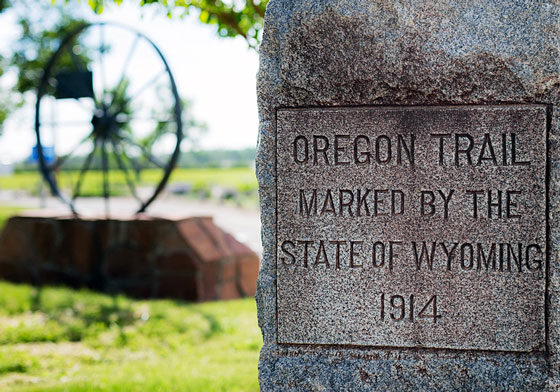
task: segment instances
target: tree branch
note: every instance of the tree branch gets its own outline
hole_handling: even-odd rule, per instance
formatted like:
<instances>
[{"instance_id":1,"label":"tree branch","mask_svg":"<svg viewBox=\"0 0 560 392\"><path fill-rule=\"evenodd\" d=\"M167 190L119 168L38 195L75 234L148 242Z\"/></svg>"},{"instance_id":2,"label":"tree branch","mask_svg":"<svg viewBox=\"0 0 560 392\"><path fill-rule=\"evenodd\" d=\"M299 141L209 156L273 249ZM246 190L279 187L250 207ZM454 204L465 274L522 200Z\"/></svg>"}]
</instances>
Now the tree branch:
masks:
<instances>
[{"instance_id":1,"label":"tree branch","mask_svg":"<svg viewBox=\"0 0 560 392\"><path fill-rule=\"evenodd\" d=\"M259 16L264 19L265 13L263 9L261 8L261 4L257 4L256 5L255 0L247 0L247 1Z\"/></svg>"}]
</instances>

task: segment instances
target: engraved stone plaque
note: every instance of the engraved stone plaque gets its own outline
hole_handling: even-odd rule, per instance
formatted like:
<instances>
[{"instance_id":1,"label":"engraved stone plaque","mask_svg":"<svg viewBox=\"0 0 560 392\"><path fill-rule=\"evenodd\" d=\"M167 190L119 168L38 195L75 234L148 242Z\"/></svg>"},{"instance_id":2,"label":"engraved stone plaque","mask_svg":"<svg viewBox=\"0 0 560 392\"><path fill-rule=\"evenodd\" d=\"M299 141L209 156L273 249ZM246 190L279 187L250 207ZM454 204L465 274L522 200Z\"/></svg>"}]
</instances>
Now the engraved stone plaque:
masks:
<instances>
[{"instance_id":1,"label":"engraved stone plaque","mask_svg":"<svg viewBox=\"0 0 560 392\"><path fill-rule=\"evenodd\" d=\"M387 107L283 109L277 110L277 343L513 351L542 351L546 350L547 226L547 111L544 105L503 105L499 106Z\"/></svg>"}]
</instances>

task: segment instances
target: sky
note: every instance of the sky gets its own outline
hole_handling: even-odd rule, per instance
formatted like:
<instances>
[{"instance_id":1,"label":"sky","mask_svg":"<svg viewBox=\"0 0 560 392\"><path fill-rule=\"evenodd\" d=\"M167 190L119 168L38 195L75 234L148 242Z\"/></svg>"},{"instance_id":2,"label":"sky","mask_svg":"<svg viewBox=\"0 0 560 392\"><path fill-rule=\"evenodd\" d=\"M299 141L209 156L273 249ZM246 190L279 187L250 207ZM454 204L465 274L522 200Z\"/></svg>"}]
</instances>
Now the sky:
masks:
<instances>
[{"instance_id":1,"label":"sky","mask_svg":"<svg viewBox=\"0 0 560 392\"><path fill-rule=\"evenodd\" d=\"M202 149L234 149L256 146L258 123L256 99L256 75L258 68L258 55L256 51L249 48L242 38L219 38L213 27L201 24L194 15L183 18L170 19L161 13L147 7L142 8L125 2L121 7L113 5L107 8L101 16L91 15L91 21L105 21L122 23L143 32L147 36L159 47L168 62L177 84L180 95L192 101L192 112L196 119L207 124L208 130L198 141L198 147ZM33 127L34 107L30 106L22 109L8 120L4 128L4 134L0 138L0 160L5 161L21 160L30 155L35 139ZM0 54L9 52L10 43L17 38L18 29L13 16L8 11L0 15ZM58 148L74 142L60 136L56 141ZM129 72L147 72L135 63Z\"/></svg>"}]
</instances>

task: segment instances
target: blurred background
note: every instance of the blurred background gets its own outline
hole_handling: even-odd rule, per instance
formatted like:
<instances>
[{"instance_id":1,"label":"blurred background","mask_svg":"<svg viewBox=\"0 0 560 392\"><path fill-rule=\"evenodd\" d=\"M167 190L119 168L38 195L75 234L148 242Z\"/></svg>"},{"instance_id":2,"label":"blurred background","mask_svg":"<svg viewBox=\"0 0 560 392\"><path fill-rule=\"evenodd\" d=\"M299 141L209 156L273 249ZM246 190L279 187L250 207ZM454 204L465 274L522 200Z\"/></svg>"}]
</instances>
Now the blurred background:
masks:
<instances>
[{"instance_id":1,"label":"blurred background","mask_svg":"<svg viewBox=\"0 0 560 392\"><path fill-rule=\"evenodd\" d=\"M12 216L70 216L76 219L136 219L138 212L174 220L192 216L212 216L214 223L261 257L257 186L254 164L258 125L255 82L266 1L158 0L0 0L0 227ZM4 281L0 264L0 391L258 391L257 360L262 343L253 298L195 303L180 298L152 299L130 297L120 292L100 292L83 287L67 287L63 284L36 285Z\"/></svg>"}]
</instances>

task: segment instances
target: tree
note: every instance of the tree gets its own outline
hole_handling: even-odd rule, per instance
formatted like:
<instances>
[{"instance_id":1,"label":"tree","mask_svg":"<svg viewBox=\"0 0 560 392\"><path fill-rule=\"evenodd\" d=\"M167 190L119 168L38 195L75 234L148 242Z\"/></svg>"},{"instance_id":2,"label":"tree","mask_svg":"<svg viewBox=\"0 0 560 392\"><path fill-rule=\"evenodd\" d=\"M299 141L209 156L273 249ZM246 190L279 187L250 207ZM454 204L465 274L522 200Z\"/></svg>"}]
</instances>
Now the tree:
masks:
<instances>
[{"instance_id":1,"label":"tree","mask_svg":"<svg viewBox=\"0 0 560 392\"><path fill-rule=\"evenodd\" d=\"M0 57L0 83L5 70L11 68L16 70L18 77L17 84L8 89L0 84L0 132L2 125L6 118L26 101L26 94L34 92L46 62L58 45L62 37L84 21L83 7L79 7L82 0L54 0L48 1L26 0L0 0L0 13L11 8L16 9L19 16L18 21L22 33L14 48L14 54L9 58ZM198 12L199 20L203 23L216 26L217 34L222 37L242 36L250 48L257 49L260 43L267 0L234 0L227 2L220 0L130 0L138 2L139 6L158 7L170 17L183 17L193 12ZM95 13L102 13L107 4L120 5L123 0L87 0L91 8Z\"/></svg>"},{"instance_id":2,"label":"tree","mask_svg":"<svg viewBox=\"0 0 560 392\"><path fill-rule=\"evenodd\" d=\"M61 38L84 21L72 7L51 6L50 4L29 0L20 0L16 2L7 0L0 0L0 13L10 9L15 12L21 33L19 38L13 45L13 54L9 57L0 57L0 83L0 102L0 135L4 121L9 117L9 115L23 105L26 101L30 99L29 95L34 93L46 63L59 43ZM2 77L10 69L17 73L17 81L12 85L7 85Z\"/></svg>"},{"instance_id":3,"label":"tree","mask_svg":"<svg viewBox=\"0 0 560 392\"><path fill-rule=\"evenodd\" d=\"M216 26L218 35L222 37L232 37L239 36L243 37L251 48L258 49L262 33L265 11L268 0L234 0L230 1L214 0L136 0L140 6L158 6L171 17L183 17L194 11L198 13L199 19L202 23ZM89 4L96 13L102 13L106 4L110 3L121 4L123 0L88 0ZM67 3L80 0L63 0Z\"/></svg>"},{"instance_id":4,"label":"tree","mask_svg":"<svg viewBox=\"0 0 560 392\"><path fill-rule=\"evenodd\" d=\"M0 136L2 132L2 125L7 118L16 108L16 106L12 91L8 89L3 89L3 87L0 91ZM0 78L2 77L7 66L7 60L0 55Z\"/></svg>"},{"instance_id":5,"label":"tree","mask_svg":"<svg viewBox=\"0 0 560 392\"><path fill-rule=\"evenodd\" d=\"M37 85L46 64L60 43L62 39L79 26L87 22L83 19L69 14L68 11L60 10L50 24L40 21L34 20L27 15L19 17L18 23L21 29L21 35L14 47L14 52L8 64L16 70L18 75L15 91L22 96L29 91L35 92ZM67 66L75 66L73 58L68 57L61 59L61 64ZM87 65L89 60L84 52L78 55L81 64Z\"/></svg>"}]
</instances>

